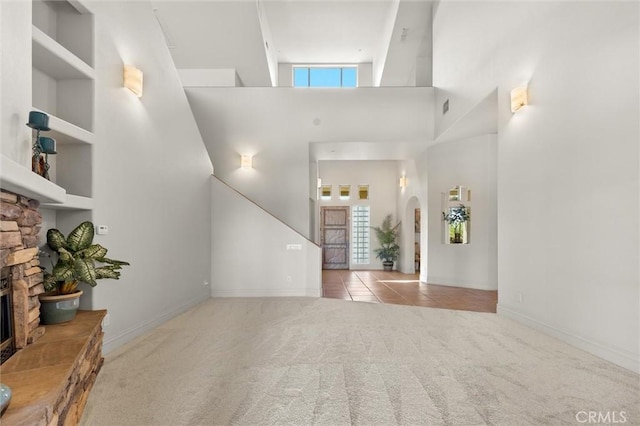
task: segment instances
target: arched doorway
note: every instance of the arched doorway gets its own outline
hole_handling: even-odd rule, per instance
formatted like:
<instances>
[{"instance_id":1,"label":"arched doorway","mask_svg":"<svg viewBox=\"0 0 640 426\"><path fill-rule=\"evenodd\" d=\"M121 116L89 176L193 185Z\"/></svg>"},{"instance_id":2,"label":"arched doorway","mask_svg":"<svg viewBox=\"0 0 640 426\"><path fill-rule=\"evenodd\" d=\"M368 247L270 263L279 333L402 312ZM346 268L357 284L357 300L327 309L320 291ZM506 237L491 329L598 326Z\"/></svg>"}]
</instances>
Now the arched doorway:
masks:
<instances>
[{"instance_id":1,"label":"arched doorway","mask_svg":"<svg viewBox=\"0 0 640 426\"><path fill-rule=\"evenodd\" d=\"M408 201L404 210L402 219L401 236L401 254L400 271L404 273L420 273L421 267L425 260L422 255L423 251L421 242L423 229L422 222L422 213L419 200L416 196L412 196Z\"/></svg>"}]
</instances>

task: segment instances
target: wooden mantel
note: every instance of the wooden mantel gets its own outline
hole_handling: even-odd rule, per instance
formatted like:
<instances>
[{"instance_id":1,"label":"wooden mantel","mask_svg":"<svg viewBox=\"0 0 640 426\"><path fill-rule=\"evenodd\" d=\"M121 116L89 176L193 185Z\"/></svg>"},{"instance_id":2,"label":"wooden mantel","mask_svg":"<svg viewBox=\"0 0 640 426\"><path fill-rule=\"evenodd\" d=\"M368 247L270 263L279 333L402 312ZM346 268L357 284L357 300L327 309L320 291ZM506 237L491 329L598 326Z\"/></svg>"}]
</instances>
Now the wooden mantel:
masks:
<instances>
[{"instance_id":1,"label":"wooden mantel","mask_svg":"<svg viewBox=\"0 0 640 426\"><path fill-rule=\"evenodd\" d=\"M102 352L102 319L106 314L106 310L98 311L78 311L77 317L73 321L62 324L46 326L46 332L37 342L19 351L0 367L1 381L12 389L13 396L10 405L0 420L1 425L76 425L79 421L88 396L103 361Z\"/></svg>"}]
</instances>

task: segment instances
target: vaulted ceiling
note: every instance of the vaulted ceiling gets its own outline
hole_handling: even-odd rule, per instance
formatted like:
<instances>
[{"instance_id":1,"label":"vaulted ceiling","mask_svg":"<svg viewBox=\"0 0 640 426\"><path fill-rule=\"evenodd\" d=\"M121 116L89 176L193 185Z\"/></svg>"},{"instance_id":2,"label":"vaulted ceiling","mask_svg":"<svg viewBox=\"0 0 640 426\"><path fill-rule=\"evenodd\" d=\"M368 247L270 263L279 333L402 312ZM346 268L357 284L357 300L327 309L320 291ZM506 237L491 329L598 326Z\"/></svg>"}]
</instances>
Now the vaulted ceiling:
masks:
<instances>
[{"instance_id":1,"label":"vaulted ceiling","mask_svg":"<svg viewBox=\"0 0 640 426\"><path fill-rule=\"evenodd\" d=\"M333 64L373 63L374 85L389 86L431 86L431 18L432 2L427 0L174 0L155 0L153 5L177 68L220 69L235 69L244 86L275 86L268 68L270 58L278 63Z\"/></svg>"}]
</instances>

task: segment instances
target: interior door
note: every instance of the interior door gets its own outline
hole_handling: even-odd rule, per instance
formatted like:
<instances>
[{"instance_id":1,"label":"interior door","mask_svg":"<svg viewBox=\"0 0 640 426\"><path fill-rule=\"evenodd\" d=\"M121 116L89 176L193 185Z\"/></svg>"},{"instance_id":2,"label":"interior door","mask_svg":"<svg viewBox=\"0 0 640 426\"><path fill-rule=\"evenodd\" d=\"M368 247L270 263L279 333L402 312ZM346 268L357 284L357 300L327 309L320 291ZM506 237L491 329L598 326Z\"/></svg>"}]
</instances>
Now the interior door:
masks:
<instances>
[{"instance_id":1,"label":"interior door","mask_svg":"<svg viewBox=\"0 0 640 426\"><path fill-rule=\"evenodd\" d=\"M349 269L349 207L321 207L321 242L323 257L323 269Z\"/></svg>"}]
</instances>

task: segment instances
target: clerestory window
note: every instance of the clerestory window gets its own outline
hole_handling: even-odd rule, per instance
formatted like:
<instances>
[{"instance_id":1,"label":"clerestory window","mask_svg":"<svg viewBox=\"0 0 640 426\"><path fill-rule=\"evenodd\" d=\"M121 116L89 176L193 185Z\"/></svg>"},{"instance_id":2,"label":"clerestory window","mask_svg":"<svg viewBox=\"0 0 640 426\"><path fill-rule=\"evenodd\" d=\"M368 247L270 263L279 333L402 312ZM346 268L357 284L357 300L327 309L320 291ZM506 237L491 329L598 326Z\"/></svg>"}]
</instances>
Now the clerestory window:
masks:
<instances>
[{"instance_id":1,"label":"clerestory window","mask_svg":"<svg viewBox=\"0 0 640 426\"><path fill-rule=\"evenodd\" d=\"M293 87L300 87L349 88L357 87L357 67L353 66L338 67L320 66L293 66Z\"/></svg>"}]
</instances>

